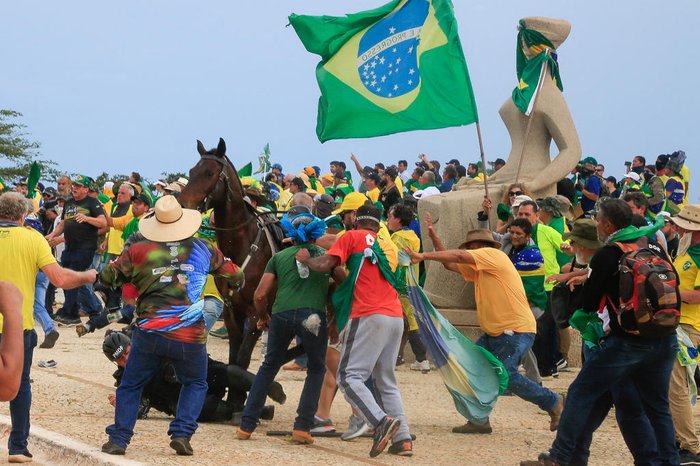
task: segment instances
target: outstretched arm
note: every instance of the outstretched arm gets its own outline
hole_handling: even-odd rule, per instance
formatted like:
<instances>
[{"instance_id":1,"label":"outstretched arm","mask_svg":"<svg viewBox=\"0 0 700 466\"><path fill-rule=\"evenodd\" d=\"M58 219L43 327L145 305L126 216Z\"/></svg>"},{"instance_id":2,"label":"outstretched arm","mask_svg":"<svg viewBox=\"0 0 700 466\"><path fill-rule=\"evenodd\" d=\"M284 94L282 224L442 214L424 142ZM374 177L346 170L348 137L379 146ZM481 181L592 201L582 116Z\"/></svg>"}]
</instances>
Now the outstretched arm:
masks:
<instances>
[{"instance_id":1,"label":"outstretched arm","mask_svg":"<svg viewBox=\"0 0 700 466\"><path fill-rule=\"evenodd\" d=\"M14 399L19 389L24 358L22 303L23 298L21 293L13 284L6 282L0 282L0 313L4 318L2 338L0 342L0 401L9 401Z\"/></svg>"},{"instance_id":2,"label":"outstretched arm","mask_svg":"<svg viewBox=\"0 0 700 466\"><path fill-rule=\"evenodd\" d=\"M337 256L325 254L326 255L311 258L308 249L299 249L296 254L296 260L308 266L310 270L321 273L329 272L340 264L340 260Z\"/></svg>"}]
</instances>

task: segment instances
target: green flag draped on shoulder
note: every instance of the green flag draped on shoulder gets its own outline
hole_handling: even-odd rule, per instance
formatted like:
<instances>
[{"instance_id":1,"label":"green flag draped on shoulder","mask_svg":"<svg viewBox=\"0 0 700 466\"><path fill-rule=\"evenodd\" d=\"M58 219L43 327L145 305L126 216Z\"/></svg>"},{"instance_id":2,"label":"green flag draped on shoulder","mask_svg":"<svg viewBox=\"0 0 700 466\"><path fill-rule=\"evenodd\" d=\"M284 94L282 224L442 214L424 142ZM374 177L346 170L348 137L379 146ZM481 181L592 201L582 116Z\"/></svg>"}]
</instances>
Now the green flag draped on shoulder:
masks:
<instances>
[{"instance_id":1,"label":"green flag draped on shoulder","mask_svg":"<svg viewBox=\"0 0 700 466\"><path fill-rule=\"evenodd\" d=\"M322 57L315 71L321 92L318 111L317 134L321 142L333 139L370 137L421 129L432 129L470 124L479 121L466 63L459 38L452 3L448 0L395 0L376 9L339 17L290 15L289 20L307 50Z\"/></svg>"}]
</instances>

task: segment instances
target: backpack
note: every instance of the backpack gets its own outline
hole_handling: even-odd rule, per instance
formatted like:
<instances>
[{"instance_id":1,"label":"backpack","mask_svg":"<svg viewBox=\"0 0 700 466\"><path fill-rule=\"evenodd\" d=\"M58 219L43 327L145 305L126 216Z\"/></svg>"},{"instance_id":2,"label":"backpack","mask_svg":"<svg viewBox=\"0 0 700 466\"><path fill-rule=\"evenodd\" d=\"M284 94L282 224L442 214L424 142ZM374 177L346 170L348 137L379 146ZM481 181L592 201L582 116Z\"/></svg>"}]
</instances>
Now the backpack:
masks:
<instances>
[{"instance_id":1,"label":"backpack","mask_svg":"<svg viewBox=\"0 0 700 466\"><path fill-rule=\"evenodd\" d=\"M615 243L623 252L619 266L619 306L615 309L621 328L628 333L649 338L660 338L674 333L679 323L681 299L677 272L658 245L648 241L646 237L642 237L635 243Z\"/></svg>"}]
</instances>

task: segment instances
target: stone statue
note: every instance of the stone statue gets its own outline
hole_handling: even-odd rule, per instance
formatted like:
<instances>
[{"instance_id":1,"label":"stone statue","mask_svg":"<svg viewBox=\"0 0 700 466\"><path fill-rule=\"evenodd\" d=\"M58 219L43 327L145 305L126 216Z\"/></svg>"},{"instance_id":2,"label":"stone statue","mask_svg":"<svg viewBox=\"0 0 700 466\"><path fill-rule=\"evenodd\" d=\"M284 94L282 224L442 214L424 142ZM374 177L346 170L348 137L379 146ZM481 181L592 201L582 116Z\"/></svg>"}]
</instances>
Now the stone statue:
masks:
<instances>
[{"instance_id":1,"label":"stone statue","mask_svg":"<svg viewBox=\"0 0 700 466\"><path fill-rule=\"evenodd\" d=\"M508 185L515 182L523 182L537 198L555 194L555 183L565 177L575 166L581 158L581 145L569 109L557 84L553 79L550 66L546 66L546 73L533 111L529 117L518 109L510 97L498 111L511 137L512 146L506 165L488 179L489 194L492 199L500 199ZM438 232L448 248L458 246L464 239L468 230L476 227L476 216L481 207L484 195L484 185L469 179L461 179L452 192L429 197L419 202L419 217L424 220L426 212L430 212ZM430 263L427 267L425 290L434 305L441 308L474 308L473 290L460 276L445 270L439 263ZM521 28L537 31L546 37L556 50L564 41L570 32L571 24L565 20L535 17L521 19ZM520 44L527 60L531 59L539 53L545 53L542 46L527 46L523 40ZM428 235L423 234L424 250L433 250ZM559 153L552 159L550 155L550 145L553 139ZM527 135L526 131L529 118L533 118ZM522 161L519 176L516 178L521 157ZM489 216L495 220L496 215L494 210Z\"/></svg>"}]
</instances>

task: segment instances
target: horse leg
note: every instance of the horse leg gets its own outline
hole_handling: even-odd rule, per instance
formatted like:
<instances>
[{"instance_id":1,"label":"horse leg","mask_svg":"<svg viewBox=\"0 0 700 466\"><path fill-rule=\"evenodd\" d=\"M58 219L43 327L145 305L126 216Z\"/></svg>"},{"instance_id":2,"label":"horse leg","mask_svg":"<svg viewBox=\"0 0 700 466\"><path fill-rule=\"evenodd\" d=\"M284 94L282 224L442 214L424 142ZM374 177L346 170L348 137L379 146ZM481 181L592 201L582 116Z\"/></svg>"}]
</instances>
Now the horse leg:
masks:
<instances>
[{"instance_id":1,"label":"horse leg","mask_svg":"<svg viewBox=\"0 0 700 466\"><path fill-rule=\"evenodd\" d=\"M244 322L237 318L230 301L225 302L224 320L229 336L229 353L228 364L236 364L236 358L243 340Z\"/></svg>"},{"instance_id":2,"label":"horse leg","mask_svg":"<svg viewBox=\"0 0 700 466\"><path fill-rule=\"evenodd\" d=\"M250 362L252 353L257 342L262 332L257 329L257 318L253 317L249 317L247 321L248 325L247 331L245 331L242 342L238 350L236 361L236 365L244 369L248 369Z\"/></svg>"}]
</instances>

